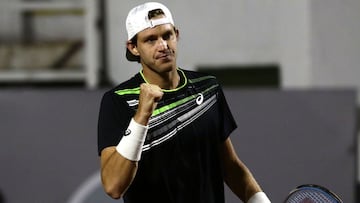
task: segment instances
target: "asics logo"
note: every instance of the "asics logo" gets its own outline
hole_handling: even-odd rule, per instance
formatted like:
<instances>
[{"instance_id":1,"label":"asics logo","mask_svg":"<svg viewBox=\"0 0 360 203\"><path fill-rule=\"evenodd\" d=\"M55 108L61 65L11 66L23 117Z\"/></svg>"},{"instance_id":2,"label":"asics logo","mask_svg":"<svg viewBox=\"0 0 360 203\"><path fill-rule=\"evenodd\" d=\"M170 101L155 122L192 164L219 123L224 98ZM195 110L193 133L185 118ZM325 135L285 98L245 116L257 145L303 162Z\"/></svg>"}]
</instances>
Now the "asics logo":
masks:
<instances>
[{"instance_id":1,"label":"asics logo","mask_svg":"<svg viewBox=\"0 0 360 203\"><path fill-rule=\"evenodd\" d=\"M198 93L198 95L196 99L196 103L199 105L201 105L203 103L204 97L202 93Z\"/></svg>"},{"instance_id":2,"label":"asics logo","mask_svg":"<svg viewBox=\"0 0 360 203\"><path fill-rule=\"evenodd\" d=\"M129 129L128 128L125 132L125 135L123 136L127 136L131 134L131 130Z\"/></svg>"}]
</instances>

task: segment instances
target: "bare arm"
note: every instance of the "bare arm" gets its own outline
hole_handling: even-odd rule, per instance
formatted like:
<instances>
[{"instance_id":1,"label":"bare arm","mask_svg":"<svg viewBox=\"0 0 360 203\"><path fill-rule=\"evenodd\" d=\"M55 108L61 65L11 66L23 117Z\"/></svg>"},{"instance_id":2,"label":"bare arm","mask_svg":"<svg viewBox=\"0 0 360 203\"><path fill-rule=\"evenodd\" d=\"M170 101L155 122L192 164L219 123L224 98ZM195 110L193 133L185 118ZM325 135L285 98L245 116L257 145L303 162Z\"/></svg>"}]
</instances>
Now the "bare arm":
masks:
<instances>
[{"instance_id":1,"label":"bare arm","mask_svg":"<svg viewBox=\"0 0 360 203\"><path fill-rule=\"evenodd\" d=\"M121 198L128 188L132 182L136 174L137 170L138 162L133 160L139 160L137 159L131 159L125 155L128 153L120 153L116 146L112 146L106 148L102 150L100 160L101 158L101 177L102 183L106 193L110 196L115 199ZM142 84L140 87L139 104L138 109L133 118L136 123L144 126L148 125L148 123L153 111L156 107L157 103L161 98L163 94L162 90L158 86L154 85L146 84ZM139 157L140 157L142 142L141 145L128 145L124 142L117 147L121 147L122 152L127 152L131 149L138 152ZM146 133L140 136L145 139ZM124 138L125 140L130 138ZM139 151L133 149L139 149ZM119 142L121 143L123 139Z\"/></svg>"},{"instance_id":2,"label":"bare arm","mask_svg":"<svg viewBox=\"0 0 360 203\"><path fill-rule=\"evenodd\" d=\"M104 187L106 193L112 197L112 198L117 199L121 198L131 183L135 176L137 169L137 162L128 160L116 151L115 145L114 147L109 147L104 149L101 154L101 175L102 183Z\"/></svg>"},{"instance_id":3,"label":"bare arm","mask_svg":"<svg viewBox=\"0 0 360 203\"><path fill-rule=\"evenodd\" d=\"M238 157L235 151L229 137L223 144L221 150L221 155L223 163L224 169L224 179L226 183L229 187L242 201L246 202L256 193L262 191L259 185L254 178L250 171L242 161Z\"/></svg>"}]
</instances>

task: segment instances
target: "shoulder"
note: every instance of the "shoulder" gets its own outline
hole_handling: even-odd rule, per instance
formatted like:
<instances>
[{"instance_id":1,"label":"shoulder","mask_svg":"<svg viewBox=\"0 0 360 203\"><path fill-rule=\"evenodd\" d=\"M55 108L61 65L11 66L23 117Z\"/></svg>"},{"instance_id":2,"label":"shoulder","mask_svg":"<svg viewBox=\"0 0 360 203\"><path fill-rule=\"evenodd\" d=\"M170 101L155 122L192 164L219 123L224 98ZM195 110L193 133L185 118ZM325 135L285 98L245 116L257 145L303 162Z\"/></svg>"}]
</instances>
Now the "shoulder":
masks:
<instances>
[{"instance_id":1,"label":"shoulder","mask_svg":"<svg viewBox=\"0 0 360 203\"><path fill-rule=\"evenodd\" d=\"M200 81L204 81L214 83L218 83L216 77L205 72L194 71L183 69L179 69L184 73L186 77L189 81L190 82Z\"/></svg>"},{"instance_id":2,"label":"shoulder","mask_svg":"<svg viewBox=\"0 0 360 203\"><path fill-rule=\"evenodd\" d=\"M195 78L209 76L215 77L205 72L203 72L195 71L186 69L178 68L182 71L183 71L186 76L191 78Z\"/></svg>"},{"instance_id":3,"label":"shoulder","mask_svg":"<svg viewBox=\"0 0 360 203\"><path fill-rule=\"evenodd\" d=\"M179 70L183 71L183 72L187 79L187 81L191 86L191 84L197 86L197 87L201 86L203 88L209 88L209 87L217 89L221 88L221 86L218 81L216 77L205 72L193 71L181 69Z\"/></svg>"},{"instance_id":4,"label":"shoulder","mask_svg":"<svg viewBox=\"0 0 360 203\"><path fill-rule=\"evenodd\" d=\"M131 78L113 87L105 92L103 97L112 97L121 95L122 92L134 90L138 89L140 85L142 82L140 73L138 73Z\"/></svg>"},{"instance_id":5,"label":"shoulder","mask_svg":"<svg viewBox=\"0 0 360 203\"><path fill-rule=\"evenodd\" d=\"M116 86L104 91L101 101L101 106L110 106L119 108L123 108L125 106L127 109L129 106L129 101L135 100L138 98L139 92L139 87L142 82L141 77L142 76L138 73L128 80L121 83Z\"/></svg>"}]
</instances>

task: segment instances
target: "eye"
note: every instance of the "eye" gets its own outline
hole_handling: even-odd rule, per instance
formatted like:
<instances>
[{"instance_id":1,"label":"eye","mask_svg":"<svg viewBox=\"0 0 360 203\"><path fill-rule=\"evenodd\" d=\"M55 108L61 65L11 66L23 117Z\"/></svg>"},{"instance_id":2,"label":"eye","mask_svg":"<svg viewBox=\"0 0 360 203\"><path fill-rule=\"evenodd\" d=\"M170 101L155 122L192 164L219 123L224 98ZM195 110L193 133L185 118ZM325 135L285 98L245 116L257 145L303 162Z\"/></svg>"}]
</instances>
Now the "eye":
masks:
<instances>
[{"instance_id":1,"label":"eye","mask_svg":"<svg viewBox=\"0 0 360 203\"><path fill-rule=\"evenodd\" d=\"M167 32L163 35L162 39L163 37L163 40L167 40L172 39L170 38L174 35L173 34L172 32Z\"/></svg>"},{"instance_id":2,"label":"eye","mask_svg":"<svg viewBox=\"0 0 360 203\"><path fill-rule=\"evenodd\" d=\"M157 38L152 36L145 39L146 44L147 43L154 43L157 39Z\"/></svg>"}]
</instances>

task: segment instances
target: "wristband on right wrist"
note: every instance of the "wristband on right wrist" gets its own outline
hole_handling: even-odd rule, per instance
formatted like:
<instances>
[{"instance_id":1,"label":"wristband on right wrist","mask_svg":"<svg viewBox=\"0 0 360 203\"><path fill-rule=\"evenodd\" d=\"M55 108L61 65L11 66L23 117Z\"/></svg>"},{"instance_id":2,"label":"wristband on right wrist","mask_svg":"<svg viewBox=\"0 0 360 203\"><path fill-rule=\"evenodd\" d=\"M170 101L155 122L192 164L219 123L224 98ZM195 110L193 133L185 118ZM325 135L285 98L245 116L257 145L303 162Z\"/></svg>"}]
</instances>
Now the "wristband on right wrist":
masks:
<instances>
[{"instance_id":1,"label":"wristband on right wrist","mask_svg":"<svg viewBox=\"0 0 360 203\"><path fill-rule=\"evenodd\" d=\"M264 192L258 192L254 194L247 202L248 203L271 203L271 202L268 198Z\"/></svg>"},{"instance_id":2,"label":"wristband on right wrist","mask_svg":"<svg viewBox=\"0 0 360 203\"><path fill-rule=\"evenodd\" d=\"M145 140L148 128L148 126L144 126L140 124L136 123L137 122L133 119L132 118L127 129L125 133L119 143L116 147L117 152L127 159L131 160L132 161L139 161L141 156L142 148L143 145Z\"/></svg>"}]
</instances>

